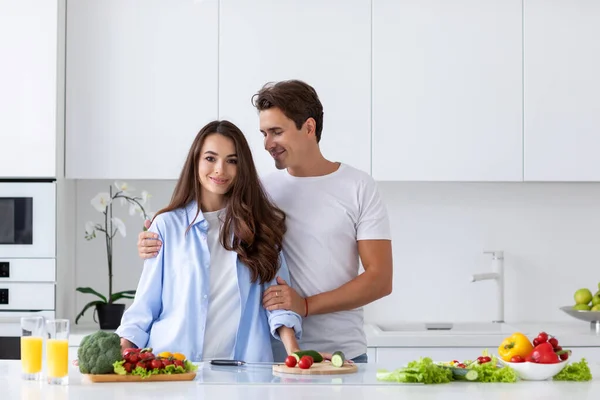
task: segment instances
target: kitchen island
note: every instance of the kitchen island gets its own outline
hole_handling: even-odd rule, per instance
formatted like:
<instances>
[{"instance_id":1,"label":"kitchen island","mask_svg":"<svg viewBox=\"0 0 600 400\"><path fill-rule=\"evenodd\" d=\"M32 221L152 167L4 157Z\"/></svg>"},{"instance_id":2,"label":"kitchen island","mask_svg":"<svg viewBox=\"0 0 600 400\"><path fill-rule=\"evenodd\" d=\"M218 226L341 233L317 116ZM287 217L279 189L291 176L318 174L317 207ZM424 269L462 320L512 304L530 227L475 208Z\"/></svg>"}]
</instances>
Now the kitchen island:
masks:
<instances>
[{"instance_id":1,"label":"kitchen island","mask_svg":"<svg viewBox=\"0 0 600 400\"><path fill-rule=\"evenodd\" d=\"M119 399L197 399L290 400L310 398L355 400L362 399L450 399L483 398L487 400L498 399L597 399L600 395L600 364L590 364L595 379L585 383L544 381L540 382L521 381L513 384L485 384L464 382L436 385L404 385L377 381L375 375L378 368L393 368L398 366L374 364L361 364L356 374L320 376L273 375L270 366L216 367L206 363L199 363L196 380L187 382L102 383L91 383L84 378L74 366L69 369L69 386L51 386L41 382L29 382L20 380L20 361L0 361L0 400L49 399L56 400L71 399L94 400Z\"/></svg>"}]
</instances>

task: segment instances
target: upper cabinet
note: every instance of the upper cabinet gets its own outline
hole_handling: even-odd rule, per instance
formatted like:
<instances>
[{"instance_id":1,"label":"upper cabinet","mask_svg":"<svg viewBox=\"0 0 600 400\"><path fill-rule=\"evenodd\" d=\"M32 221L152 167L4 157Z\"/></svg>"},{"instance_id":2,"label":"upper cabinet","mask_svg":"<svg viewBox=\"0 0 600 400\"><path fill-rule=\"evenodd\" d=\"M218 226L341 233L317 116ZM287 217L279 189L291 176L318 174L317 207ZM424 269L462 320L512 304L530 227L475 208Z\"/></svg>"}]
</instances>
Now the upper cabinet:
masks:
<instances>
[{"instance_id":1,"label":"upper cabinet","mask_svg":"<svg viewBox=\"0 0 600 400\"><path fill-rule=\"evenodd\" d=\"M66 169L68 178L177 179L194 138L202 126L218 116L218 0L193 1L185 0L147 0L142 2L135 0L70 0L67 7L66 80Z\"/></svg>"},{"instance_id":2,"label":"upper cabinet","mask_svg":"<svg viewBox=\"0 0 600 400\"><path fill-rule=\"evenodd\" d=\"M523 181L522 120L522 0L460 0L456 1L434 0L410 1L373 0L373 177L380 180L427 181Z\"/></svg>"},{"instance_id":3,"label":"upper cabinet","mask_svg":"<svg viewBox=\"0 0 600 400\"><path fill-rule=\"evenodd\" d=\"M273 159L264 149L257 110L252 106L251 98L266 82L293 79L303 80L315 88L324 107L324 126L320 145L323 153L329 160L345 162L369 173L371 168L370 139L371 37L371 0L340 0L318 1L220 0L219 102L219 116L238 125L248 138L258 170L261 175L275 170Z\"/></svg>"},{"instance_id":4,"label":"upper cabinet","mask_svg":"<svg viewBox=\"0 0 600 400\"><path fill-rule=\"evenodd\" d=\"M589 0L524 0L524 80L525 84L524 99L525 121L524 141L525 159L524 177L526 181L600 181L600 159L598 152L600 143L600 2Z\"/></svg>"},{"instance_id":5,"label":"upper cabinet","mask_svg":"<svg viewBox=\"0 0 600 400\"><path fill-rule=\"evenodd\" d=\"M27 1L0 1L0 92L0 178L54 178L56 174L56 160L57 72L58 0L29 0Z\"/></svg>"}]
</instances>

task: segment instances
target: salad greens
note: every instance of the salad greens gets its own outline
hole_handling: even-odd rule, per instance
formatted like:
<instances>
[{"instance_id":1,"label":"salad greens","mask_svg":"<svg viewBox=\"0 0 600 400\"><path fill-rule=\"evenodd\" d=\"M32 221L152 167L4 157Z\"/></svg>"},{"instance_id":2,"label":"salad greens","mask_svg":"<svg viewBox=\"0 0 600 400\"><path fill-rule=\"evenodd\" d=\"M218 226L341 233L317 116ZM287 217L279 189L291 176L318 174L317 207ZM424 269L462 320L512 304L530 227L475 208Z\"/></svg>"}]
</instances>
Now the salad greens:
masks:
<instances>
[{"instance_id":1,"label":"salad greens","mask_svg":"<svg viewBox=\"0 0 600 400\"><path fill-rule=\"evenodd\" d=\"M575 362L571 363L564 368L560 373L553 377L553 380L558 381L588 381L592 379L592 375L586 360L584 357L579 362Z\"/></svg>"},{"instance_id":2,"label":"salad greens","mask_svg":"<svg viewBox=\"0 0 600 400\"><path fill-rule=\"evenodd\" d=\"M162 374L179 374L189 372L196 371L198 367L188 360L184 361L185 367L177 366L173 364L172 365L168 365L163 369L150 369L146 370L145 368L137 367L131 371L131 375L136 375L140 376L144 379L149 377L153 375ZM114 362L113 367L115 373L121 375L126 375L127 372L123 366L126 361L124 360Z\"/></svg>"},{"instance_id":3,"label":"salad greens","mask_svg":"<svg viewBox=\"0 0 600 400\"><path fill-rule=\"evenodd\" d=\"M409 362L407 366L390 372L386 370L378 370L376 375L378 380L405 383L421 383L428 384L449 383L452 379L452 370L436 365L430 358L426 357L413 361Z\"/></svg>"},{"instance_id":4,"label":"salad greens","mask_svg":"<svg viewBox=\"0 0 600 400\"><path fill-rule=\"evenodd\" d=\"M452 381L465 381L465 376L465 374L458 374L453 372L458 369L450 363L435 364L430 358L426 357L408 363L406 367L400 368L393 371L381 370L377 371L377 379L383 381L389 381L403 383L420 383L427 384L448 383ZM466 379L470 381L484 383L513 383L517 381L518 376L514 370L507 366L498 366L498 358L494 355L489 355L486 349L483 356L489 356L491 361L480 364L477 360L473 361L464 361L465 369L477 372L470 374L473 379Z\"/></svg>"}]
</instances>

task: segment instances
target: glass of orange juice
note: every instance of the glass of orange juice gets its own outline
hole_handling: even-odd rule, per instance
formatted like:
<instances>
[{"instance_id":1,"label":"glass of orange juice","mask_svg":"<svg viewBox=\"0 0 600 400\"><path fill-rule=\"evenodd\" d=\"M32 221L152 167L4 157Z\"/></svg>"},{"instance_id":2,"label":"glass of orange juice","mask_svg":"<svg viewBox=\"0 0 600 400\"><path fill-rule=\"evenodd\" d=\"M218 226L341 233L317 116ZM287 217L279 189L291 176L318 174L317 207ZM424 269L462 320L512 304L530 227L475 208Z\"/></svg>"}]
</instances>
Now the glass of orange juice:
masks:
<instances>
[{"instance_id":1,"label":"glass of orange juice","mask_svg":"<svg viewBox=\"0 0 600 400\"><path fill-rule=\"evenodd\" d=\"M46 352L47 378L48 384L59 385L68 385L68 349L69 327L69 319L56 319L54 320L48 320L46 324L47 326L48 338L46 342Z\"/></svg>"},{"instance_id":2,"label":"glass of orange juice","mask_svg":"<svg viewBox=\"0 0 600 400\"><path fill-rule=\"evenodd\" d=\"M31 317L21 317L21 337L20 341L21 351L22 378L26 380L40 380L42 368L42 354L44 331L44 317L35 316Z\"/></svg>"}]
</instances>

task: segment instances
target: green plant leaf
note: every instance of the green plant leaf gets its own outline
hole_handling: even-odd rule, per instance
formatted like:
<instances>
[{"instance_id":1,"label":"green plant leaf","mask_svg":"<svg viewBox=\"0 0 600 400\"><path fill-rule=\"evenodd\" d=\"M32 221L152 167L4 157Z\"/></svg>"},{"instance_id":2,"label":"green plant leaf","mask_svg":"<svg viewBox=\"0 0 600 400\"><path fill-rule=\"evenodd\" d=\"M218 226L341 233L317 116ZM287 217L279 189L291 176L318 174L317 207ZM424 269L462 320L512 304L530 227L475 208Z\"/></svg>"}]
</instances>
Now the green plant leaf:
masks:
<instances>
[{"instance_id":1,"label":"green plant leaf","mask_svg":"<svg viewBox=\"0 0 600 400\"><path fill-rule=\"evenodd\" d=\"M136 291L134 290L125 290L127 291L116 292L118 293L113 293L111 297L111 302L114 302L122 298L130 299L134 299L134 298Z\"/></svg>"},{"instance_id":2,"label":"green plant leaf","mask_svg":"<svg viewBox=\"0 0 600 400\"><path fill-rule=\"evenodd\" d=\"M79 319L84 315L85 311L87 311L90 307L94 307L99 304L106 304L106 302L105 301L101 301L95 300L97 301L93 301L85 305L81 312L76 316L75 324L77 324Z\"/></svg>"},{"instance_id":3,"label":"green plant leaf","mask_svg":"<svg viewBox=\"0 0 600 400\"><path fill-rule=\"evenodd\" d=\"M96 291L90 287L79 287L75 289L77 290L76 291L87 294L93 294L102 299L104 303L107 303L108 302L105 296L104 296Z\"/></svg>"}]
</instances>

